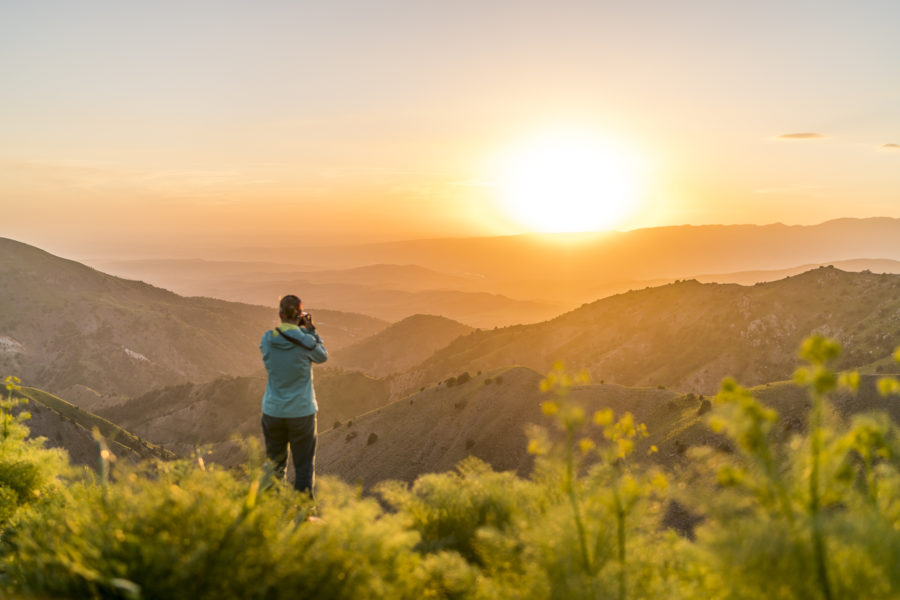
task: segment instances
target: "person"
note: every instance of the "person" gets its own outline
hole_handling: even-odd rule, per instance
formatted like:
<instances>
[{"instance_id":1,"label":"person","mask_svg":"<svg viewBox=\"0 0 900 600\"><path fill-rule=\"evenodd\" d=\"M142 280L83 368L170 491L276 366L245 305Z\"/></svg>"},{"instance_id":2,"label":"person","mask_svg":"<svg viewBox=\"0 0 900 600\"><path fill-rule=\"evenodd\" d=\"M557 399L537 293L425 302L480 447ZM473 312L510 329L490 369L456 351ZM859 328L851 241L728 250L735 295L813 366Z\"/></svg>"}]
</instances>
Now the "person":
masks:
<instances>
[{"instance_id":1,"label":"person","mask_svg":"<svg viewBox=\"0 0 900 600\"><path fill-rule=\"evenodd\" d=\"M287 295L281 299L279 308L280 326L265 332L261 338L260 349L268 376L266 388L262 400L262 416L261 421L267 457L271 463L275 477L283 481L287 460L287 448L291 450L295 472L294 488L311 496L313 492L317 430L316 414L318 409L313 385L312 364L326 362L327 352L310 315L302 311L302 301L296 295Z\"/></svg>"}]
</instances>

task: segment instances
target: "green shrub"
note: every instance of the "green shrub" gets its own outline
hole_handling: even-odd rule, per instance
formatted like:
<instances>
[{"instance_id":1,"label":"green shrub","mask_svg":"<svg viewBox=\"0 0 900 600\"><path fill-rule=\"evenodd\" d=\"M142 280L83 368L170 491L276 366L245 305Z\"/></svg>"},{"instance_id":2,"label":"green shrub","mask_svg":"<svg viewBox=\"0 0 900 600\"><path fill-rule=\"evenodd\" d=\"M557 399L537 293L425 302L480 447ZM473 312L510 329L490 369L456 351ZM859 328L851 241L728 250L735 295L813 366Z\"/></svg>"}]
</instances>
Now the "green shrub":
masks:
<instances>
[{"instance_id":1,"label":"green shrub","mask_svg":"<svg viewBox=\"0 0 900 600\"><path fill-rule=\"evenodd\" d=\"M805 342L801 353L810 365L798 370L794 379L810 391L809 433L781 445L775 438L778 415L732 381L724 383L711 424L733 440L738 451L733 457L696 454L698 468L716 473L708 492L695 495L708 500L706 522L698 530L698 544L705 564L718 574L718 589L713 593L735 598L774 598L779 599L896 597L900 592L900 536L896 495L900 485L900 432L885 416L858 416L848 425L828 423L827 395L839 385L854 388L859 378L853 373L837 374L827 366L838 358L840 348L835 342L814 336Z\"/></svg>"},{"instance_id":2,"label":"green shrub","mask_svg":"<svg viewBox=\"0 0 900 600\"><path fill-rule=\"evenodd\" d=\"M58 477L67 470L67 457L64 451L44 449L44 438L27 438L29 432L24 423L31 416L23 410L14 415L14 409L26 403L26 399L17 396L19 379L8 375L4 380L7 392L6 398L0 401L0 492L0 534L20 508L33 504L55 493L59 487Z\"/></svg>"},{"instance_id":3,"label":"green shrub","mask_svg":"<svg viewBox=\"0 0 900 600\"><path fill-rule=\"evenodd\" d=\"M456 473L422 475L410 488L398 482L384 482L378 486L379 493L391 506L410 519L412 528L422 537L417 549L429 553L445 550L457 551L470 562L479 563L476 533L484 526L504 531L516 518L523 518L533 486L510 473L496 473L484 461L468 456L457 467Z\"/></svg>"},{"instance_id":4,"label":"green shrub","mask_svg":"<svg viewBox=\"0 0 900 600\"><path fill-rule=\"evenodd\" d=\"M65 498L23 518L5 544L15 558L6 567L22 592L67 597L131 597L139 594L144 598L351 598L418 597L426 574L419 572L420 559L412 550L419 536L403 528L400 518L384 514L373 500L359 500L349 487L326 479L320 484L320 510L324 523L305 520L310 507L298 493L276 486L263 493L264 476L247 485L224 471L179 463L160 465L156 472L132 472L105 487L92 482L71 485Z\"/></svg>"}]
</instances>

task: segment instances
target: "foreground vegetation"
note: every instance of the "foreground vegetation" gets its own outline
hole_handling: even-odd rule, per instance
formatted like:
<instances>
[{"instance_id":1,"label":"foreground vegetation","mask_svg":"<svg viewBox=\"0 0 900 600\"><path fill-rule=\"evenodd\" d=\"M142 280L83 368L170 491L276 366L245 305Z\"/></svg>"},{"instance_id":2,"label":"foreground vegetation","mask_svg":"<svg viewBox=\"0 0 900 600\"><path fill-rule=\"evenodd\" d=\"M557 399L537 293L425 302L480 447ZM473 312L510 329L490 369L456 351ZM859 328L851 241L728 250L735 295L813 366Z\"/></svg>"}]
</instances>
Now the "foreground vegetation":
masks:
<instances>
[{"instance_id":1,"label":"foreground vegetation","mask_svg":"<svg viewBox=\"0 0 900 600\"><path fill-rule=\"evenodd\" d=\"M383 483L374 499L335 479L320 480L316 502L274 483L259 458L237 473L205 465L202 460L146 463L136 467L117 462L99 435L100 467L97 472L70 467L63 453L26 438L25 412L13 417L19 382L9 377L0 416L0 591L24 597L147 598L710 598L784 599L881 598L900 594L900 434L885 415L861 415L840 423L828 412L827 395L840 386L852 388L859 382L855 373L838 374L829 368L840 352L837 343L818 337L807 340L800 353L809 365L796 371L795 381L810 391L807 433L780 440L777 414L731 380L724 382L708 422L729 441L719 449L694 449L689 469L660 473L634 455L646 429L629 415L602 411L589 415L566 398L576 380L557 367L541 384L548 397L542 408L553 426L533 432L529 449L537 458L531 478L495 472L477 459L466 459L455 472L422 476L413 484ZM700 524L677 533L663 524L667 507L687 506ZM900 384L885 378L882 392L897 394Z\"/></svg>"}]
</instances>

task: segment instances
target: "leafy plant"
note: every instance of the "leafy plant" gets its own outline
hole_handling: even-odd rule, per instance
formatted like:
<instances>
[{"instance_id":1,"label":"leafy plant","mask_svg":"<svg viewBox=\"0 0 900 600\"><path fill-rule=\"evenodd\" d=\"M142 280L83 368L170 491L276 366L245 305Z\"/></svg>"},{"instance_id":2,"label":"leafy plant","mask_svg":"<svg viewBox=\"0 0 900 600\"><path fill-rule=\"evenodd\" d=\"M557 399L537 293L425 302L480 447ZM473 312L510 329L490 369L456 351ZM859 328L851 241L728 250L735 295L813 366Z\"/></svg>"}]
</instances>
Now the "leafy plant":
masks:
<instances>
[{"instance_id":1,"label":"leafy plant","mask_svg":"<svg viewBox=\"0 0 900 600\"><path fill-rule=\"evenodd\" d=\"M799 355L809 363L795 372L795 382L807 388L810 397L809 426L805 439L797 435L783 443L778 438L778 412L759 403L750 393L731 380L724 382L709 424L732 440L736 451L732 456L695 454L700 469L715 467L716 479L708 494L707 518L697 537L708 563L718 574L717 593L736 598L863 598L895 596L900 590L895 567L900 538L896 533L897 515L892 496L898 483L897 428L884 416L857 416L846 426L829 418L828 395L840 387L855 389L860 379L856 373L838 373L829 367L840 355L840 346L834 341L816 335L804 342ZM874 531L882 531L877 544L873 542Z\"/></svg>"},{"instance_id":2,"label":"leafy plant","mask_svg":"<svg viewBox=\"0 0 900 600\"><path fill-rule=\"evenodd\" d=\"M809 393L808 428L802 435L782 425L779 414L733 380L725 380L705 420L728 441L684 452L692 459L687 469L664 474L643 458L647 429L630 414L601 410L588 414L570 392L587 380L557 365L540 384L548 397L541 407L552 427L532 430L528 448L536 461L530 478L498 472L471 456L450 473L423 475L412 483L384 482L376 490L388 508L336 479L321 477L316 502L272 482L258 447L247 449L251 459L242 471L229 471L194 460L123 465L98 436L100 472L66 469L61 453L43 448L43 441L28 439L22 412L15 416L17 380L8 377L0 452L0 590L30 597L145 598L531 598L804 599L900 597L900 431L886 414L862 414L844 422L831 413L828 399L837 389L855 389L859 376L835 371L841 348L835 341L813 336L800 349L805 362L793 379ZM694 541L665 528L661 521L664 505L675 497L701 518ZM885 394L900 391L894 379L884 377L879 385Z\"/></svg>"}]
</instances>

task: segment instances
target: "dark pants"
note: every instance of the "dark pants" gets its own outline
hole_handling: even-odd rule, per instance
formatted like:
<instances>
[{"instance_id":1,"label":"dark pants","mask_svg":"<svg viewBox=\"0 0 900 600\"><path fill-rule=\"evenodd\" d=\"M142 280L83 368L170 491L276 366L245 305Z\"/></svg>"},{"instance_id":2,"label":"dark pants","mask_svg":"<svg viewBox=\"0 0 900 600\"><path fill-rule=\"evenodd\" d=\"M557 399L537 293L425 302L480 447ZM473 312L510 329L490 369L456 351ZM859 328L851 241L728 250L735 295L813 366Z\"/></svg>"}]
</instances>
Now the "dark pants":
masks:
<instances>
[{"instance_id":1,"label":"dark pants","mask_svg":"<svg viewBox=\"0 0 900 600\"><path fill-rule=\"evenodd\" d=\"M266 454L273 465L275 478L283 479L287 461L287 449L290 445L295 471L294 487L299 491L313 495L315 456L317 437L317 428L316 413L305 417L287 418L274 417L262 414L262 427L265 440Z\"/></svg>"}]
</instances>

